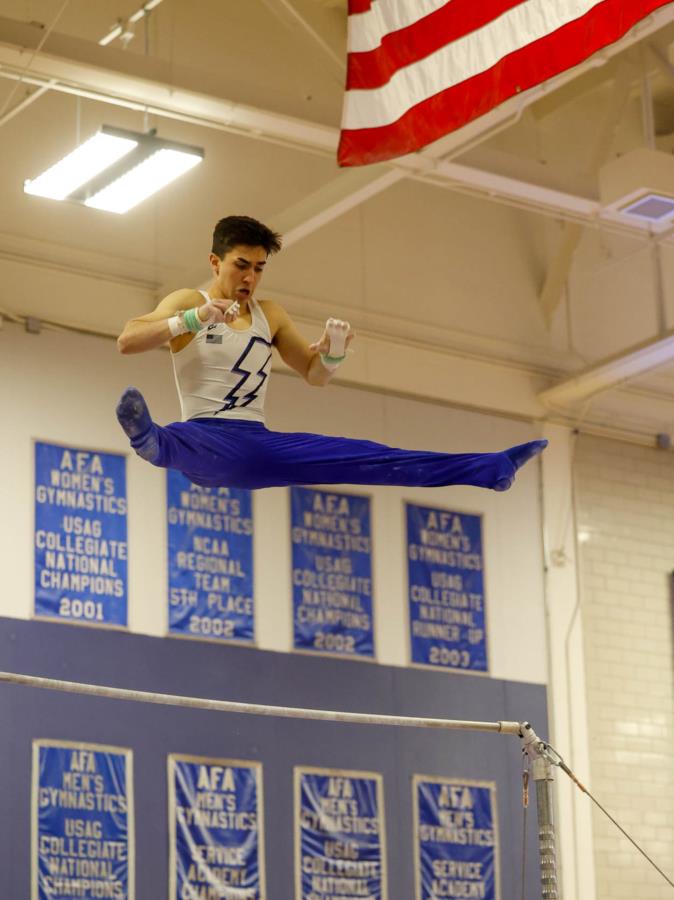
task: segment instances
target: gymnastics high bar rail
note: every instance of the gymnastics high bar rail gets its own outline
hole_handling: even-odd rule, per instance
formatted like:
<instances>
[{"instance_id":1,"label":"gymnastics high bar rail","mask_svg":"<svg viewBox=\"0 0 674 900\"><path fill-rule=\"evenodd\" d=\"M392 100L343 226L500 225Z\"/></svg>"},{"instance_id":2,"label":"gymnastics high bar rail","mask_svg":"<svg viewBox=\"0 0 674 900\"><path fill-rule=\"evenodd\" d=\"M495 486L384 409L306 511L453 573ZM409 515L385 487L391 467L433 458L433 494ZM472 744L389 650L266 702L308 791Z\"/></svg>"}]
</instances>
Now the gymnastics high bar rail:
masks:
<instances>
[{"instance_id":1,"label":"gymnastics high bar rail","mask_svg":"<svg viewBox=\"0 0 674 900\"><path fill-rule=\"evenodd\" d=\"M555 826L553 813L552 790L552 765L560 765L578 783L556 752L538 737L529 723L508 721L486 722L334 711L288 707L191 697L80 683L14 673L0 672L0 682L35 688L121 700L240 714L335 722L371 726L386 726L491 732L516 736L522 740L522 747L532 764L532 776L536 784L538 825L538 839L541 875L542 900L558 900Z\"/></svg>"}]
</instances>

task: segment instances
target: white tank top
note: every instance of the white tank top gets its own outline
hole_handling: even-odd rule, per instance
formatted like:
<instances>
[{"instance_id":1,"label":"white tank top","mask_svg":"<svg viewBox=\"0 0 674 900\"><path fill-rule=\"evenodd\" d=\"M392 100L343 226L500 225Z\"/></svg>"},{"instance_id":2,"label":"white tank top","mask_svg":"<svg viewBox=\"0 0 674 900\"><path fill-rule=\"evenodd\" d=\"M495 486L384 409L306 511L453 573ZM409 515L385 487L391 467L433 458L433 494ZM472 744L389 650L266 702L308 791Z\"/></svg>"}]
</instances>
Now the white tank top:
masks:
<instances>
[{"instance_id":1,"label":"white tank top","mask_svg":"<svg viewBox=\"0 0 674 900\"><path fill-rule=\"evenodd\" d=\"M264 423L264 401L271 367L272 345L269 324L258 302L250 298L248 303L252 319L251 326L245 331L234 330L224 323L210 325L197 333L187 346L176 353L171 353L176 383L180 400L183 421L199 418L237 419ZM200 291L206 300L210 299L205 291Z\"/></svg>"}]
</instances>

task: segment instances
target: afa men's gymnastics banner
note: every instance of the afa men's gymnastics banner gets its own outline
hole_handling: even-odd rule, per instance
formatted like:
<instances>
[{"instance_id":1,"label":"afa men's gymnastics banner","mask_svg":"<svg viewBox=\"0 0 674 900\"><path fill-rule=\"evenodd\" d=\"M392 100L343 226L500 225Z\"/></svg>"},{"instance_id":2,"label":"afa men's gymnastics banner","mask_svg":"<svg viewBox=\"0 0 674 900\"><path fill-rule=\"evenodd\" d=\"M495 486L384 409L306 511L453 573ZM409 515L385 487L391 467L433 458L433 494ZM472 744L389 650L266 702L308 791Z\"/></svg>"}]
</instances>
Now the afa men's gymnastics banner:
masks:
<instances>
[{"instance_id":1,"label":"afa men's gymnastics banner","mask_svg":"<svg viewBox=\"0 0 674 900\"><path fill-rule=\"evenodd\" d=\"M169 633L173 634L245 642L254 641L253 558L253 526L251 492L243 489L198 487L175 470L167 470L168 526Z\"/></svg>"},{"instance_id":2,"label":"afa men's gymnastics banner","mask_svg":"<svg viewBox=\"0 0 674 900\"><path fill-rule=\"evenodd\" d=\"M127 512L125 456L35 442L35 615L100 625L127 626Z\"/></svg>"},{"instance_id":3,"label":"afa men's gymnastics banner","mask_svg":"<svg viewBox=\"0 0 674 900\"><path fill-rule=\"evenodd\" d=\"M481 520L479 516L408 504L406 508L409 606L412 663L449 669L486 672L488 667L485 628L484 567Z\"/></svg>"},{"instance_id":4,"label":"afa men's gymnastics banner","mask_svg":"<svg viewBox=\"0 0 674 900\"><path fill-rule=\"evenodd\" d=\"M343 655L370 657L374 655L372 604L371 521L369 497L293 486L291 490L291 516L294 648Z\"/></svg>"},{"instance_id":5,"label":"afa men's gymnastics banner","mask_svg":"<svg viewBox=\"0 0 674 900\"><path fill-rule=\"evenodd\" d=\"M131 751L127 749L62 741L36 740L33 744L33 819L32 900L115 898L119 900L134 900L134 824Z\"/></svg>"},{"instance_id":6,"label":"afa men's gymnastics banner","mask_svg":"<svg viewBox=\"0 0 674 900\"><path fill-rule=\"evenodd\" d=\"M416 775L413 780L416 900L436 900L440 898L479 898L483 900L499 900L500 892L498 835L495 785L491 783L427 777Z\"/></svg>"},{"instance_id":7,"label":"afa men's gymnastics banner","mask_svg":"<svg viewBox=\"0 0 674 900\"><path fill-rule=\"evenodd\" d=\"M377 773L335 770L307 767L295 767L296 862L296 900L387 900L382 776Z\"/></svg>"},{"instance_id":8,"label":"afa men's gymnastics banner","mask_svg":"<svg viewBox=\"0 0 674 900\"><path fill-rule=\"evenodd\" d=\"M234 760L221 760L171 754L169 758L170 900L209 900L213 898L236 898L240 900L266 900L263 837L264 833L261 767L259 763Z\"/></svg>"}]
</instances>

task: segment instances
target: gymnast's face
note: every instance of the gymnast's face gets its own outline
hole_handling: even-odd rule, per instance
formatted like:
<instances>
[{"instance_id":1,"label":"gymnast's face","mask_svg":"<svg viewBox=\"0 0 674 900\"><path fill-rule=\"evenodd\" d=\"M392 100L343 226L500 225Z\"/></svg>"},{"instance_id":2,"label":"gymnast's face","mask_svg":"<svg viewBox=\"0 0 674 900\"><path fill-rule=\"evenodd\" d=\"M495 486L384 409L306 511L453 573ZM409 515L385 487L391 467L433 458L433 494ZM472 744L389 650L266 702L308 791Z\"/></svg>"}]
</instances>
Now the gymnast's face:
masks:
<instances>
[{"instance_id":1,"label":"gymnast's face","mask_svg":"<svg viewBox=\"0 0 674 900\"><path fill-rule=\"evenodd\" d=\"M216 254L211 253L209 257L216 284L224 298L238 301L244 303L253 296L256 288L262 276L267 260L267 252L263 247L242 245L238 245L232 248L221 260Z\"/></svg>"}]
</instances>

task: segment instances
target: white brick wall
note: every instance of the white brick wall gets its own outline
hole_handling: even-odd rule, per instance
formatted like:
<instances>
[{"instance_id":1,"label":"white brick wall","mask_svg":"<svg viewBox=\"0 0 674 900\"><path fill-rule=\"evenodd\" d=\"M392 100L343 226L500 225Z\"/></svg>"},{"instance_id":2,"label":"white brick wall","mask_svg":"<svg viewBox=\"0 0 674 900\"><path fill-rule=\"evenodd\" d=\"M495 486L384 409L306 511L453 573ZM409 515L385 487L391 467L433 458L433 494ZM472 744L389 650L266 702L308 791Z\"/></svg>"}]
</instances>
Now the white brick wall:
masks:
<instances>
[{"instance_id":1,"label":"white brick wall","mask_svg":"<svg viewBox=\"0 0 674 900\"><path fill-rule=\"evenodd\" d=\"M669 875L674 874L674 722L672 625L670 575L674 568L674 454L582 435L577 442L574 466L578 508L578 530L582 540L580 554L591 764L590 790ZM593 816L597 890L597 900L671 900L672 890L598 809Z\"/></svg>"}]
</instances>

